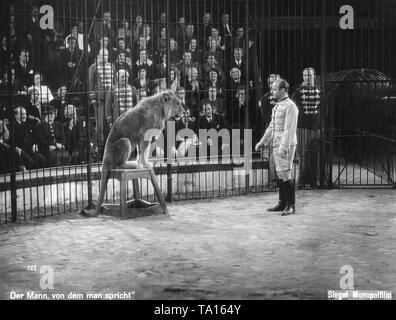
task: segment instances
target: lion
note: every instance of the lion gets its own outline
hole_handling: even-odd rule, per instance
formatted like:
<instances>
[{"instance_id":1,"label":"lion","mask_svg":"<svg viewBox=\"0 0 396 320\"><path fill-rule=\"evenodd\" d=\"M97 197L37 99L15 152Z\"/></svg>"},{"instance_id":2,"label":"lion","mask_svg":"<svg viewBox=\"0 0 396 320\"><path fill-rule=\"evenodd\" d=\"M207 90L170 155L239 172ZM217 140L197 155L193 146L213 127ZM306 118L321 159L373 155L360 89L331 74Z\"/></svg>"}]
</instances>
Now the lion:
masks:
<instances>
[{"instance_id":1,"label":"lion","mask_svg":"<svg viewBox=\"0 0 396 320\"><path fill-rule=\"evenodd\" d=\"M141 100L134 108L130 108L116 119L110 131L106 143L103 158L101 176L101 186L99 198L96 207L95 215L99 214L107 186L109 170L114 169L152 167L148 160L151 141L144 141L144 136L148 129L158 129L162 131L165 127L165 121L173 117L180 117L185 111L182 106L182 101L170 90L166 90ZM138 151L137 156L136 163L127 162L132 152L136 147Z\"/></svg>"}]
</instances>

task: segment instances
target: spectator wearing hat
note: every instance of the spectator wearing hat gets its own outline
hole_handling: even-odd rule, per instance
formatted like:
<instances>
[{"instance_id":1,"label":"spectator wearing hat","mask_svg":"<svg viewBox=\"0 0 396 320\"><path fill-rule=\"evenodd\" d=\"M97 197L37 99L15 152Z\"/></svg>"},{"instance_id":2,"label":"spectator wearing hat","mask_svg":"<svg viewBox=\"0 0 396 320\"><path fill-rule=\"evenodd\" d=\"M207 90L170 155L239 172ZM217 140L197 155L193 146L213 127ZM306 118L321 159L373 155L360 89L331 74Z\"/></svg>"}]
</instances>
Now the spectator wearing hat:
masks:
<instances>
[{"instance_id":1,"label":"spectator wearing hat","mask_svg":"<svg viewBox=\"0 0 396 320\"><path fill-rule=\"evenodd\" d=\"M19 106L14 109L14 136L15 150L21 159L24 167L29 170L43 167L45 164L45 158L42 154L38 152L38 148L36 136L36 124L28 120L27 115L26 109L20 106Z\"/></svg>"},{"instance_id":2,"label":"spectator wearing hat","mask_svg":"<svg viewBox=\"0 0 396 320\"><path fill-rule=\"evenodd\" d=\"M65 147L65 136L63 126L60 122L55 121L56 114L56 110L52 105L48 104L43 107L42 116L43 114L43 120L37 127L37 139L39 148L39 152L45 156L47 162L47 166L54 166L69 165L69 154Z\"/></svg>"}]
</instances>

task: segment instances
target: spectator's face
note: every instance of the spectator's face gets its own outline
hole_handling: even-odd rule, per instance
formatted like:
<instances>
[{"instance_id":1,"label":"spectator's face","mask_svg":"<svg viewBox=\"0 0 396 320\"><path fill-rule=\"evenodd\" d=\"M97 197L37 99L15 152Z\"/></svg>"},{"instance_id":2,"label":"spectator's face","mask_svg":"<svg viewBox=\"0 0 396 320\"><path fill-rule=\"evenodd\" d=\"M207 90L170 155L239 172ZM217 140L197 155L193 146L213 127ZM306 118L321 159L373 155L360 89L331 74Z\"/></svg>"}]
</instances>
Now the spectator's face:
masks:
<instances>
[{"instance_id":1,"label":"spectator's face","mask_svg":"<svg viewBox=\"0 0 396 320\"><path fill-rule=\"evenodd\" d=\"M161 37L162 39L166 39L166 28L162 28L161 31Z\"/></svg>"},{"instance_id":2,"label":"spectator's face","mask_svg":"<svg viewBox=\"0 0 396 320\"><path fill-rule=\"evenodd\" d=\"M146 26L144 27L144 31L143 33L145 37L149 37L150 35L151 30L150 26Z\"/></svg>"},{"instance_id":3,"label":"spectator's face","mask_svg":"<svg viewBox=\"0 0 396 320\"><path fill-rule=\"evenodd\" d=\"M103 17L103 18L105 22L109 22L111 18L110 16L110 12L104 12Z\"/></svg>"},{"instance_id":4,"label":"spectator's face","mask_svg":"<svg viewBox=\"0 0 396 320\"><path fill-rule=\"evenodd\" d=\"M175 78L175 71L174 70L170 70L170 78L172 82Z\"/></svg>"},{"instance_id":5,"label":"spectator's face","mask_svg":"<svg viewBox=\"0 0 396 320\"><path fill-rule=\"evenodd\" d=\"M238 28L236 34L237 32L237 36L240 38L242 38L244 34L244 29L242 28Z\"/></svg>"},{"instance_id":6,"label":"spectator's face","mask_svg":"<svg viewBox=\"0 0 396 320\"><path fill-rule=\"evenodd\" d=\"M193 80L197 80L198 76L198 70L195 68L191 68L191 79Z\"/></svg>"},{"instance_id":7,"label":"spectator's face","mask_svg":"<svg viewBox=\"0 0 396 320\"><path fill-rule=\"evenodd\" d=\"M218 76L216 72L212 71L209 73L210 80L213 82L217 82Z\"/></svg>"},{"instance_id":8,"label":"spectator's face","mask_svg":"<svg viewBox=\"0 0 396 320\"><path fill-rule=\"evenodd\" d=\"M118 57L118 61L121 65L122 64L126 62L126 58L125 53L120 53Z\"/></svg>"},{"instance_id":9,"label":"spectator's face","mask_svg":"<svg viewBox=\"0 0 396 320\"><path fill-rule=\"evenodd\" d=\"M141 69L139 72L139 75L140 79L145 79L146 77L146 70L145 69Z\"/></svg>"},{"instance_id":10,"label":"spectator's face","mask_svg":"<svg viewBox=\"0 0 396 320\"><path fill-rule=\"evenodd\" d=\"M118 79L119 85L125 85L127 82L127 77L126 72L120 72L118 76Z\"/></svg>"},{"instance_id":11,"label":"spectator's face","mask_svg":"<svg viewBox=\"0 0 396 320\"><path fill-rule=\"evenodd\" d=\"M40 94L38 90L33 90L33 92L31 94L31 101L34 103L38 103L42 102L40 100Z\"/></svg>"},{"instance_id":12,"label":"spectator's face","mask_svg":"<svg viewBox=\"0 0 396 320\"><path fill-rule=\"evenodd\" d=\"M219 36L219 32L217 28L212 28L211 30L211 34L212 38L213 38L217 39Z\"/></svg>"},{"instance_id":13,"label":"spectator's face","mask_svg":"<svg viewBox=\"0 0 396 320\"><path fill-rule=\"evenodd\" d=\"M32 10L32 18L33 16L36 20L39 16L39 11L38 7L33 7Z\"/></svg>"},{"instance_id":14,"label":"spectator's face","mask_svg":"<svg viewBox=\"0 0 396 320\"><path fill-rule=\"evenodd\" d=\"M176 94L179 99L181 100L185 100L185 90L183 89L176 92L178 93Z\"/></svg>"},{"instance_id":15,"label":"spectator's face","mask_svg":"<svg viewBox=\"0 0 396 320\"><path fill-rule=\"evenodd\" d=\"M20 61L23 63L27 63L28 61L28 52L24 51L23 50L20 54Z\"/></svg>"},{"instance_id":16,"label":"spectator's face","mask_svg":"<svg viewBox=\"0 0 396 320\"><path fill-rule=\"evenodd\" d=\"M125 49L125 40L119 40L118 44L119 42L119 48L121 49Z\"/></svg>"},{"instance_id":17,"label":"spectator's face","mask_svg":"<svg viewBox=\"0 0 396 320\"><path fill-rule=\"evenodd\" d=\"M217 89L215 88L210 88L208 92L209 96L210 99L212 100L216 100L217 94Z\"/></svg>"},{"instance_id":18,"label":"spectator's face","mask_svg":"<svg viewBox=\"0 0 396 320\"><path fill-rule=\"evenodd\" d=\"M240 49L235 49L234 52L234 56L235 60L240 60L242 58L243 54L242 50Z\"/></svg>"},{"instance_id":19,"label":"spectator's face","mask_svg":"<svg viewBox=\"0 0 396 320\"><path fill-rule=\"evenodd\" d=\"M41 76L38 74L37 73L34 77L34 82L35 86L40 86L41 84Z\"/></svg>"},{"instance_id":20,"label":"spectator's face","mask_svg":"<svg viewBox=\"0 0 396 320\"><path fill-rule=\"evenodd\" d=\"M185 18L184 17L180 17L178 21L179 25L183 27L185 24Z\"/></svg>"},{"instance_id":21,"label":"spectator's face","mask_svg":"<svg viewBox=\"0 0 396 320\"><path fill-rule=\"evenodd\" d=\"M313 85L315 80L315 74L313 70L311 69L305 69L303 72L303 80L305 85Z\"/></svg>"},{"instance_id":22,"label":"spectator's face","mask_svg":"<svg viewBox=\"0 0 396 320\"><path fill-rule=\"evenodd\" d=\"M141 50L143 51L140 51L140 56L139 56L140 58L140 62L146 62L147 58L147 54L145 50Z\"/></svg>"},{"instance_id":23,"label":"spectator's face","mask_svg":"<svg viewBox=\"0 0 396 320\"><path fill-rule=\"evenodd\" d=\"M230 14L223 14L221 20L222 18L222 22L225 24L228 24L229 22L229 18L230 20L229 15Z\"/></svg>"},{"instance_id":24,"label":"spectator's face","mask_svg":"<svg viewBox=\"0 0 396 320\"><path fill-rule=\"evenodd\" d=\"M73 37L77 37L78 33L78 29L77 26L73 26L73 29L72 27L71 33Z\"/></svg>"},{"instance_id":25,"label":"spectator's face","mask_svg":"<svg viewBox=\"0 0 396 320\"><path fill-rule=\"evenodd\" d=\"M123 28L119 28L118 31L118 38L125 38L126 32L125 34L125 29Z\"/></svg>"},{"instance_id":26,"label":"spectator's face","mask_svg":"<svg viewBox=\"0 0 396 320\"><path fill-rule=\"evenodd\" d=\"M196 39L192 39L190 43L190 46L191 50L195 50L197 47L197 41Z\"/></svg>"},{"instance_id":27,"label":"spectator's face","mask_svg":"<svg viewBox=\"0 0 396 320\"><path fill-rule=\"evenodd\" d=\"M54 121L55 117L55 113L51 112L45 115L45 121L50 124L52 124Z\"/></svg>"},{"instance_id":28,"label":"spectator's face","mask_svg":"<svg viewBox=\"0 0 396 320\"><path fill-rule=\"evenodd\" d=\"M231 76L233 80L239 80L240 78L240 70L236 68L233 68L231 72Z\"/></svg>"},{"instance_id":29,"label":"spectator's face","mask_svg":"<svg viewBox=\"0 0 396 320\"><path fill-rule=\"evenodd\" d=\"M103 37L101 42L102 46L102 48L107 48L108 46L109 41L108 37Z\"/></svg>"},{"instance_id":30,"label":"spectator's face","mask_svg":"<svg viewBox=\"0 0 396 320\"><path fill-rule=\"evenodd\" d=\"M191 54L190 52L186 52L183 57L184 59L184 63L186 64L190 64L191 62Z\"/></svg>"},{"instance_id":31,"label":"spectator's face","mask_svg":"<svg viewBox=\"0 0 396 320\"><path fill-rule=\"evenodd\" d=\"M203 17L203 20L205 24L209 24L211 20L211 16L210 13L205 13Z\"/></svg>"},{"instance_id":32,"label":"spectator's face","mask_svg":"<svg viewBox=\"0 0 396 320\"><path fill-rule=\"evenodd\" d=\"M166 23L167 22L167 18L166 13L162 13L160 16L160 20L162 23Z\"/></svg>"},{"instance_id":33,"label":"spectator's face","mask_svg":"<svg viewBox=\"0 0 396 320\"><path fill-rule=\"evenodd\" d=\"M194 32L194 26L190 24L191 25L187 25L186 29L186 33L188 37L192 37Z\"/></svg>"},{"instance_id":34,"label":"spectator's face","mask_svg":"<svg viewBox=\"0 0 396 320\"><path fill-rule=\"evenodd\" d=\"M171 41L170 39L170 50L175 50L176 48L176 42L173 38Z\"/></svg>"},{"instance_id":35,"label":"spectator's face","mask_svg":"<svg viewBox=\"0 0 396 320\"><path fill-rule=\"evenodd\" d=\"M109 58L108 51L106 50L99 52L98 58L99 62L103 63L107 63L108 61L108 56Z\"/></svg>"},{"instance_id":36,"label":"spectator's face","mask_svg":"<svg viewBox=\"0 0 396 320\"><path fill-rule=\"evenodd\" d=\"M207 117L211 117L212 115L212 107L208 104L206 105L205 106L205 116Z\"/></svg>"},{"instance_id":37,"label":"spectator's face","mask_svg":"<svg viewBox=\"0 0 396 320\"><path fill-rule=\"evenodd\" d=\"M84 29L84 25L83 22L79 22L78 25L78 33L81 33L82 34Z\"/></svg>"},{"instance_id":38,"label":"spectator's face","mask_svg":"<svg viewBox=\"0 0 396 320\"><path fill-rule=\"evenodd\" d=\"M60 95L61 97L65 97L65 96L67 92L67 90L65 86L61 86L63 87L60 87Z\"/></svg>"},{"instance_id":39,"label":"spectator's face","mask_svg":"<svg viewBox=\"0 0 396 320\"><path fill-rule=\"evenodd\" d=\"M6 47L6 37L2 37L2 39L1 43L3 47Z\"/></svg>"},{"instance_id":40,"label":"spectator's face","mask_svg":"<svg viewBox=\"0 0 396 320\"><path fill-rule=\"evenodd\" d=\"M137 15L135 20L136 24L141 25L143 21L141 16L139 15Z\"/></svg>"},{"instance_id":41,"label":"spectator's face","mask_svg":"<svg viewBox=\"0 0 396 320\"><path fill-rule=\"evenodd\" d=\"M23 123L26 122L27 118L27 113L25 109L21 107L19 109L18 107L15 115L15 120L19 122L19 123Z\"/></svg>"},{"instance_id":42,"label":"spectator's face","mask_svg":"<svg viewBox=\"0 0 396 320\"><path fill-rule=\"evenodd\" d=\"M245 90L238 90L238 97L240 101L244 101L245 99Z\"/></svg>"},{"instance_id":43,"label":"spectator's face","mask_svg":"<svg viewBox=\"0 0 396 320\"><path fill-rule=\"evenodd\" d=\"M140 37L139 40L139 44L140 48L146 48L146 39L143 35L143 37Z\"/></svg>"}]
</instances>

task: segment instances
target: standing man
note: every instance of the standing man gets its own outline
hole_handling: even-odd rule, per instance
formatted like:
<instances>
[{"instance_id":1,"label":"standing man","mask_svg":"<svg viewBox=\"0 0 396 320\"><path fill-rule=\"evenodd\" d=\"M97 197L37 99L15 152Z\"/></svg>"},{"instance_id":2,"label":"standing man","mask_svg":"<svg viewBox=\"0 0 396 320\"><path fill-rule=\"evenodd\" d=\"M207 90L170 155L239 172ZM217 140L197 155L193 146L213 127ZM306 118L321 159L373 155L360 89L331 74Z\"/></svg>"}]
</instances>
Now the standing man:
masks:
<instances>
[{"instance_id":1,"label":"standing man","mask_svg":"<svg viewBox=\"0 0 396 320\"><path fill-rule=\"evenodd\" d=\"M279 180L279 203L274 207L267 210L269 211L282 211L282 216L290 215L295 213L295 191L292 176L292 168L297 142L297 134L296 134L298 115L298 109L294 102L288 96L289 84L285 79L275 80L272 86L272 93L277 103L273 108L271 121L264 135L260 141L255 147L256 151L272 142L274 163Z\"/></svg>"},{"instance_id":2,"label":"standing man","mask_svg":"<svg viewBox=\"0 0 396 320\"><path fill-rule=\"evenodd\" d=\"M297 153L299 157L300 167L300 171L299 184L313 187L317 186L319 167L320 140L321 128L320 112L321 96L321 88L315 85L315 70L310 67L303 69L303 82L300 87L295 90L291 98L295 102L299 109L298 130L297 128L298 143Z\"/></svg>"},{"instance_id":3,"label":"standing man","mask_svg":"<svg viewBox=\"0 0 396 320\"><path fill-rule=\"evenodd\" d=\"M111 89L113 81L114 67L108 60L109 57L107 49L104 49L97 54L96 63L90 66L89 71L89 84L90 98L91 102L94 106L96 126L97 133L99 146L104 149L105 144L106 140L105 133L105 103L106 99L107 91Z\"/></svg>"}]
</instances>

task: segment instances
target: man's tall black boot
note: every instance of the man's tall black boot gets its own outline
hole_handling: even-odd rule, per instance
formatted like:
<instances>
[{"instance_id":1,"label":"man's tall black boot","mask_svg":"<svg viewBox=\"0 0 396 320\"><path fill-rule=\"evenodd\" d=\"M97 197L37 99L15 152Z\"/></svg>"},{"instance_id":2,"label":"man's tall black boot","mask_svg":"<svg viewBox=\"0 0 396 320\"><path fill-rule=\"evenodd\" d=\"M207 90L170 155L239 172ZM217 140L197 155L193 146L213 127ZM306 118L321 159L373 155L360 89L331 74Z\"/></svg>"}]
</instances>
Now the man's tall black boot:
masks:
<instances>
[{"instance_id":1,"label":"man's tall black boot","mask_svg":"<svg viewBox=\"0 0 396 320\"><path fill-rule=\"evenodd\" d=\"M286 193L286 207L284 210L281 215L284 216L292 214L295 214L295 190L293 180L289 180L285 182L284 181Z\"/></svg>"},{"instance_id":2,"label":"man's tall black boot","mask_svg":"<svg viewBox=\"0 0 396 320\"><path fill-rule=\"evenodd\" d=\"M285 210L286 206L285 191L286 186L284 181L280 179L278 180L279 188L279 201L277 205L275 207L267 209L267 211L272 212L277 212Z\"/></svg>"}]
</instances>

